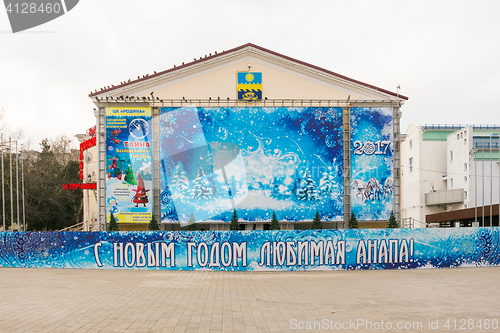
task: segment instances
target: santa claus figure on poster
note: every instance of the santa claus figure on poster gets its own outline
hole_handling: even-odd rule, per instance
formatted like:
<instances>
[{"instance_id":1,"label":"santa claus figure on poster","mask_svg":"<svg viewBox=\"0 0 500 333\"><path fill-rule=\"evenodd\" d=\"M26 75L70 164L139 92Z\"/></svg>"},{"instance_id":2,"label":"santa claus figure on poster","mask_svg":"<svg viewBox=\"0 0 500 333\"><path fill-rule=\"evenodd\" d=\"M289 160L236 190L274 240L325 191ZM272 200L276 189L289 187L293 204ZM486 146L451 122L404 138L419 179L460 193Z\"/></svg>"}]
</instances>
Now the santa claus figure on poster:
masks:
<instances>
[{"instance_id":1,"label":"santa claus figure on poster","mask_svg":"<svg viewBox=\"0 0 500 333\"><path fill-rule=\"evenodd\" d=\"M142 177L140 171L138 171L137 176L137 182L138 186L137 189L133 189L131 190L136 192L134 197L131 201L135 203L135 207L138 207L139 204L143 204L145 208L147 203L149 202L148 197L148 193L150 190L145 188L144 182Z\"/></svg>"}]
</instances>

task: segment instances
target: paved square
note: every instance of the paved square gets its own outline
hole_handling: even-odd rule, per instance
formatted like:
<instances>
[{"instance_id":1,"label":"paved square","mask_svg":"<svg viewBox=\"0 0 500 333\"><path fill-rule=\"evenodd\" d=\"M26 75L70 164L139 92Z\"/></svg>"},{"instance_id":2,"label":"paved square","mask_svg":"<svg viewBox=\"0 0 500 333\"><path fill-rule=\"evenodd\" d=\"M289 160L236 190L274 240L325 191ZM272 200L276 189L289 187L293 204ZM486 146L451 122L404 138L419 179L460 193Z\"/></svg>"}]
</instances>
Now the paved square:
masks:
<instances>
[{"instance_id":1,"label":"paved square","mask_svg":"<svg viewBox=\"0 0 500 333\"><path fill-rule=\"evenodd\" d=\"M484 268L430 269L362 271L263 272L177 271L45 269L0 268L0 332L283 332L330 332L499 332L491 327L500 320L500 267ZM491 326L485 330L484 323Z\"/></svg>"}]
</instances>

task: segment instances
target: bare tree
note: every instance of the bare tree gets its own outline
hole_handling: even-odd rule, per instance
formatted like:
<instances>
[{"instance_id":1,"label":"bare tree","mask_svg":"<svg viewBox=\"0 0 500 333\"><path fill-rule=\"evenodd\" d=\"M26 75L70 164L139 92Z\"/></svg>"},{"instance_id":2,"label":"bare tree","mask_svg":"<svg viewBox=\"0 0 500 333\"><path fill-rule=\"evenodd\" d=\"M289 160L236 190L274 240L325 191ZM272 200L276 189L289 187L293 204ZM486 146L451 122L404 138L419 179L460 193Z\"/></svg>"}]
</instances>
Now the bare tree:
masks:
<instances>
[{"instance_id":1,"label":"bare tree","mask_svg":"<svg viewBox=\"0 0 500 333\"><path fill-rule=\"evenodd\" d=\"M15 131L11 131L6 121L5 110L3 107L0 111L0 136L3 136L3 144L2 146L0 142L0 149L5 150L9 149L7 148L9 139L10 137L12 141L16 141L23 137L23 130L19 128Z\"/></svg>"},{"instance_id":2,"label":"bare tree","mask_svg":"<svg viewBox=\"0 0 500 333\"><path fill-rule=\"evenodd\" d=\"M78 151L75 147L72 139L63 134L58 136L54 139L50 140L51 151L52 151L56 159L61 165L66 166L69 161L77 161L79 156L78 155Z\"/></svg>"}]
</instances>

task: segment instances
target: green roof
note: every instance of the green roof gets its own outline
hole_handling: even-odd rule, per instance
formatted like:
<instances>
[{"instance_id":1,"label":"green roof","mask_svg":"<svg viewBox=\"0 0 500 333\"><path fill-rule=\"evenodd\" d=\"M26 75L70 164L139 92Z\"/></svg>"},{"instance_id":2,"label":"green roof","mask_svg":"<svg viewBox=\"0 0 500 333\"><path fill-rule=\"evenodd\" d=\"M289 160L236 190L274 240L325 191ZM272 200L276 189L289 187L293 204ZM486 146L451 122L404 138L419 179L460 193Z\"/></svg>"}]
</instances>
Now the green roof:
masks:
<instances>
[{"instance_id":1,"label":"green roof","mask_svg":"<svg viewBox=\"0 0 500 333\"><path fill-rule=\"evenodd\" d=\"M446 141L448 135L454 132L455 131L437 131L431 130L433 131L425 131L423 134L423 140L426 141Z\"/></svg>"},{"instance_id":2,"label":"green roof","mask_svg":"<svg viewBox=\"0 0 500 333\"><path fill-rule=\"evenodd\" d=\"M489 137L491 135L498 135L499 133L499 131L489 130L473 130L473 136Z\"/></svg>"},{"instance_id":3,"label":"green roof","mask_svg":"<svg viewBox=\"0 0 500 333\"><path fill-rule=\"evenodd\" d=\"M483 160L482 156L482 152L481 150L477 150L473 155L474 160ZM499 151L497 150L492 150L492 160L498 160L499 158ZM486 161L490 160L490 150L484 150L484 160Z\"/></svg>"}]
</instances>

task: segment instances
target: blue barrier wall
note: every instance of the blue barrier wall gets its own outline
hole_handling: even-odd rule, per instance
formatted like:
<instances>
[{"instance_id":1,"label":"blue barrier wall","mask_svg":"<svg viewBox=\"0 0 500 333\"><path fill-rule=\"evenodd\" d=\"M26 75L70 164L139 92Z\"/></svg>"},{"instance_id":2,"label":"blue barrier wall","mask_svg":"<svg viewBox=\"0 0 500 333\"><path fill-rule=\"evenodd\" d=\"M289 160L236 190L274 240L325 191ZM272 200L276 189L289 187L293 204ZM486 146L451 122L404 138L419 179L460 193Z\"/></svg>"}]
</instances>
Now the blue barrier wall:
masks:
<instances>
[{"instance_id":1,"label":"blue barrier wall","mask_svg":"<svg viewBox=\"0 0 500 333\"><path fill-rule=\"evenodd\" d=\"M443 228L439 229L377 229L329 230L260 231L144 232L0 232L0 267L84 268L121 269L143 269L194 270L198 269L250 271L269 270L292 271L303 270L393 269L485 266L496 266L500 265L499 228Z\"/></svg>"}]
</instances>

